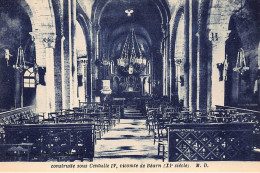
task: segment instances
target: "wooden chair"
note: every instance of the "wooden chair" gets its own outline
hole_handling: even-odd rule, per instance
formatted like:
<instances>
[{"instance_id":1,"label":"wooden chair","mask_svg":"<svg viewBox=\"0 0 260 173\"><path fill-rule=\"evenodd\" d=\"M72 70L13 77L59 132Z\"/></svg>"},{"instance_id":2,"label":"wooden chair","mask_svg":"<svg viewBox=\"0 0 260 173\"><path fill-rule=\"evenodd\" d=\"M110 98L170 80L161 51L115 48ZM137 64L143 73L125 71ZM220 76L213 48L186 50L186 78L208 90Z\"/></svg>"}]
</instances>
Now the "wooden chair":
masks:
<instances>
[{"instance_id":1,"label":"wooden chair","mask_svg":"<svg viewBox=\"0 0 260 173\"><path fill-rule=\"evenodd\" d=\"M166 126L166 124L169 124L169 119L168 119L164 117L160 118L158 118L157 121L157 130L158 146L158 155L159 157L161 152L162 152L162 156L163 162L166 157L166 152L167 154L166 148L168 141L167 135L168 133ZM161 149L162 147L162 151Z\"/></svg>"}]
</instances>

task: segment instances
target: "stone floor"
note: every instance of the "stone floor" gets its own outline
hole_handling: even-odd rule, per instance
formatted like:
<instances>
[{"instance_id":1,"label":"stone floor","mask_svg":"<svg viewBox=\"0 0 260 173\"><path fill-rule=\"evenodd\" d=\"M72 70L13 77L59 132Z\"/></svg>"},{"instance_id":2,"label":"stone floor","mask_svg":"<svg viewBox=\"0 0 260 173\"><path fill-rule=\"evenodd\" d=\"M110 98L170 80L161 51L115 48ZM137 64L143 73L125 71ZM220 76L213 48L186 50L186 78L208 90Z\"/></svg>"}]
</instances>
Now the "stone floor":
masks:
<instances>
[{"instance_id":1,"label":"stone floor","mask_svg":"<svg viewBox=\"0 0 260 173\"><path fill-rule=\"evenodd\" d=\"M153 143L153 137L151 132L150 136L148 132L145 125L145 120L139 119L121 119L121 122L114 127L107 133L105 133L101 140L97 140L97 143L95 147L95 156L94 161L123 160L144 161L144 162L148 161L152 161L161 160L157 155L157 145Z\"/></svg>"}]
</instances>

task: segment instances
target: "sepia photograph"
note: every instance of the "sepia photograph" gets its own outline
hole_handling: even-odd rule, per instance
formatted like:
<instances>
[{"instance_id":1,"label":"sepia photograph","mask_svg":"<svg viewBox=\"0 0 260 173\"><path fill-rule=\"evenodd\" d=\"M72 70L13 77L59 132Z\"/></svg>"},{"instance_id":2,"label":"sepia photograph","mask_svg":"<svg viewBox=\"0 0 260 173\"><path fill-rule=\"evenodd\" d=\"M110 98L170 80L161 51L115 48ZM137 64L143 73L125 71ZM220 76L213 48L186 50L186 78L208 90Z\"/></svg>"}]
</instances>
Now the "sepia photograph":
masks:
<instances>
[{"instance_id":1,"label":"sepia photograph","mask_svg":"<svg viewBox=\"0 0 260 173\"><path fill-rule=\"evenodd\" d=\"M0 0L0 172L48 171L53 172L88 172L103 171L123 172L127 171L136 172L195 172L215 171L260 172L260 0L254 0Z\"/></svg>"}]
</instances>

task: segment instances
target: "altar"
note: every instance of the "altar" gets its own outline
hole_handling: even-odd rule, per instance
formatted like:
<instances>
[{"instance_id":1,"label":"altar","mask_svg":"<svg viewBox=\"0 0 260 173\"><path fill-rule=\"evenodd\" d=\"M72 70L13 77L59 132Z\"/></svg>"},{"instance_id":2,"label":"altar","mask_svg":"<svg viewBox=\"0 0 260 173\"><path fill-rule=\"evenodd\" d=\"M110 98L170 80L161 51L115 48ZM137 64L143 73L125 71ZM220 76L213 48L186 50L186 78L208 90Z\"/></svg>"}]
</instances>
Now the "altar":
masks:
<instances>
[{"instance_id":1,"label":"altar","mask_svg":"<svg viewBox=\"0 0 260 173\"><path fill-rule=\"evenodd\" d=\"M141 97L141 92L139 91L123 91L122 93L123 95L121 96L125 96L124 97L132 99L137 97Z\"/></svg>"}]
</instances>

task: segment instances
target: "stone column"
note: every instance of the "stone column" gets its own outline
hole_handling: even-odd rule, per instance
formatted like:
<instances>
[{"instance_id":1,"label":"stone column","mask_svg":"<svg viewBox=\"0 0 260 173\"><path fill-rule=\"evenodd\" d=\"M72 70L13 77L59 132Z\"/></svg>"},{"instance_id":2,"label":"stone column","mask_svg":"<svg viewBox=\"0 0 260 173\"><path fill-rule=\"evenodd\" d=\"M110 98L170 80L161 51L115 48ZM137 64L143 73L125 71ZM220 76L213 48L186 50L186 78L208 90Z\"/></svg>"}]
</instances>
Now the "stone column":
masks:
<instances>
[{"instance_id":1,"label":"stone column","mask_svg":"<svg viewBox=\"0 0 260 173\"><path fill-rule=\"evenodd\" d=\"M176 101L180 102L178 101L180 101L179 96L180 91L181 87L180 80L179 78L181 73L181 67L183 64L183 59L179 58L175 58L174 60L175 66L175 71L176 69L175 76L175 92L174 96L176 97L175 100Z\"/></svg>"},{"instance_id":2,"label":"stone column","mask_svg":"<svg viewBox=\"0 0 260 173\"><path fill-rule=\"evenodd\" d=\"M61 81L62 85L61 83L62 89L62 109L68 109L69 107L69 101L66 96L67 94L67 92L65 82L66 78L65 75L66 77L65 72L65 64L64 49L64 42L65 38L66 37L62 36L60 41L61 43L61 50L60 48L61 54Z\"/></svg>"},{"instance_id":3,"label":"stone column","mask_svg":"<svg viewBox=\"0 0 260 173\"><path fill-rule=\"evenodd\" d=\"M22 100L23 99L22 96L22 90L23 90L22 86L23 88L22 83L22 77L23 73L20 73L20 71L16 69L15 70L15 92L14 96L15 100L14 98L15 102L15 108L18 108L23 107Z\"/></svg>"},{"instance_id":4,"label":"stone column","mask_svg":"<svg viewBox=\"0 0 260 173\"><path fill-rule=\"evenodd\" d=\"M190 106L189 103L189 65L189 31L189 0L185 0L184 15L184 33L185 39L184 37L185 43L185 49L184 64L184 85L185 89L184 100L184 107L188 107L187 108Z\"/></svg>"},{"instance_id":5,"label":"stone column","mask_svg":"<svg viewBox=\"0 0 260 173\"><path fill-rule=\"evenodd\" d=\"M168 29L168 24L163 24L161 25L163 38L162 39L162 48L161 52L163 57L163 96L167 96L168 94L168 82L169 78L168 73L169 66L167 65L169 65L168 58L168 49L169 47L168 32L169 34Z\"/></svg>"},{"instance_id":6,"label":"stone column","mask_svg":"<svg viewBox=\"0 0 260 173\"><path fill-rule=\"evenodd\" d=\"M63 7L64 13L64 21L63 30L64 36L63 41L63 45L61 48L64 55L61 57L62 67L62 80L63 92L62 90L63 98L63 107L64 109L68 109L73 107L73 92L72 73L72 49L71 26L71 20L72 22L71 15L71 0L64 0L64 9Z\"/></svg>"},{"instance_id":7,"label":"stone column","mask_svg":"<svg viewBox=\"0 0 260 173\"><path fill-rule=\"evenodd\" d=\"M43 39L41 34L39 32L35 31L34 32L30 32L31 37L35 44L36 54L36 62L39 67L40 68L45 69L46 67L46 51L43 43ZM47 105L47 101L46 92L47 92L46 88L46 84L39 84L36 86L35 109L37 113L47 112L47 108L46 110ZM44 81L46 78L46 76L45 76L44 77ZM35 74L38 75L40 74ZM46 116L47 118L47 113ZM46 72L45 74L46 75Z\"/></svg>"},{"instance_id":8,"label":"stone column","mask_svg":"<svg viewBox=\"0 0 260 173\"><path fill-rule=\"evenodd\" d=\"M258 85L258 108L260 105L260 42L258 45L258 69L257 74L258 76L257 75Z\"/></svg>"},{"instance_id":9,"label":"stone column","mask_svg":"<svg viewBox=\"0 0 260 173\"><path fill-rule=\"evenodd\" d=\"M45 47L46 57L46 73L45 77L46 83L46 95L45 95L47 99L45 100L47 101L46 104L47 105L46 109L47 113L56 111L55 108L55 85L54 74L55 76L54 70L55 66L54 65L54 52L56 36L55 34L48 34L43 38L43 42Z\"/></svg>"},{"instance_id":10,"label":"stone column","mask_svg":"<svg viewBox=\"0 0 260 173\"><path fill-rule=\"evenodd\" d=\"M97 85L97 81L99 74L98 76L99 72L99 67L95 65L96 59L97 61L100 57L99 58L100 52L100 46L99 48L100 44L100 33L101 29L100 24L99 26L98 24L94 26L94 28L96 35L94 37L93 42L94 40L95 55L93 60L92 61L92 67L93 65L92 70L92 96L91 101L95 102L96 91L98 86Z\"/></svg>"},{"instance_id":11,"label":"stone column","mask_svg":"<svg viewBox=\"0 0 260 173\"><path fill-rule=\"evenodd\" d=\"M225 57L225 42L228 37L228 33L229 35L230 31L225 31L217 32L220 30L216 30L212 29L209 32L209 40L211 41L212 45L212 64L211 68L212 73L211 80L211 90L212 98L211 96L212 103L210 104L214 107L216 105L220 105L224 106L225 90L225 84L224 82L225 80L220 81L219 78L219 70L217 66L217 64L219 64L224 63Z\"/></svg>"},{"instance_id":12,"label":"stone column","mask_svg":"<svg viewBox=\"0 0 260 173\"><path fill-rule=\"evenodd\" d=\"M172 87L173 89L172 82L172 67L173 69L172 64L172 60L169 56L169 98L171 103L172 99Z\"/></svg>"},{"instance_id":13,"label":"stone column","mask_svg":"<svg viewBox=\"0 0 260 173\"><path fill-rule=\"evenodd\" d=\"M55 66L54 65L54 51L56 39L56 35L53 33L42 33L35 31L34 32L30 32L32 39L35 43L36 53L36 62L39 68L44 69L46 69L46 72L44 76L44 83L38 84L36 87L36 112L43 112L47 113L56 111L55 108L56 103L55 96L55 85L54 74L55 76L54 70Z\"/></svg>"},{"instance_id":14,"label":"stone column","mask_svg":"<svg viewBox=\"0 0 260 173\"><path fill-rule=\"evenodd\" d=\"M197 99L197 48L198 40L196 34L198 31L198 2L193 0L190 0L189 3L189 28L189 107L190 111L193 111L197 109L197 103L196 105Z\"/></svg>"},{"instance_id":15,"label":"stone column","mask_svg":"<svg viewBox=\"0 0 260 173\"><path fill-rule=\"evenodd\" d=\"M88 61L86 67L87 65L87 76L86 74L87 78L86 80L87 86L86 86L87 88L87 102L91 102L93 93L93 75L92 71L93 71L92 61L92 57L88 56Z\"/></svg>"},{"instance_id":16,"label":"stone column","mask_svg":"<svg viewBox=\"0 0 260 173\"><path fill-rule=\"evenodd\" d=\"M78 88L77 71L77 54L75 44L76 40L75 36L76 30L76 0L72 0L71 3L71 35L72 41L71 45L72 49L72 79L73 87L72 85L73 91L72 97L73 99L72 107L78 107L78 102L79 104L78 97Z\"/></svg>"}]
</instances>

